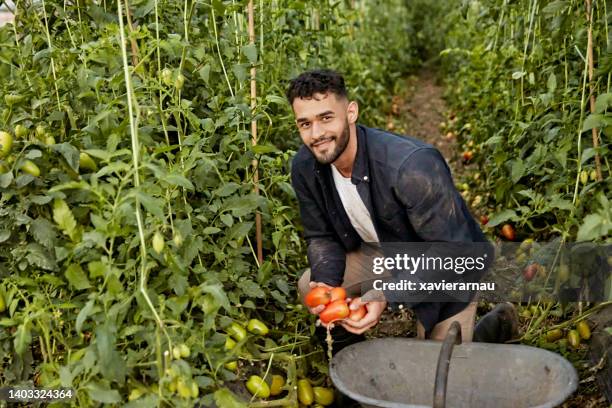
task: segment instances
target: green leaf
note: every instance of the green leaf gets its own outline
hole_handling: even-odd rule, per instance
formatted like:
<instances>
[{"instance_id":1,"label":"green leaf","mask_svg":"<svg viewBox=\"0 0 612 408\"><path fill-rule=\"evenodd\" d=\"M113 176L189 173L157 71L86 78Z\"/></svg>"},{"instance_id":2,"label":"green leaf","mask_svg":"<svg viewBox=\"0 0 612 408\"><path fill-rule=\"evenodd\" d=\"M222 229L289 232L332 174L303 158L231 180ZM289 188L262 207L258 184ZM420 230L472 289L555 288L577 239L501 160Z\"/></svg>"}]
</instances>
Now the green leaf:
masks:
<instances>
[{"instance_id":1,"label":"green leaf","mask_svg":"<svg viewBox=\"0 0 612 408\"><path fill-rule=\"evenodd\" d=\"M49 252L43 247L37 243L31 243L26 246L28 253L26 258L30 264L49 271L53 270L57 267L55 260Z\"/></svg>"},{"instance_id":2,"label":"green leaf","mask_svg":"<svg viewBox=\"0 0 612 408\"><path fill-rule=\"evenodd\" d=\"M78 334L82 331L82 326L86 319L87 319L94 308L94 300L89 300L79 313L78 313L75 325L75 329Z\"/></svg>"},{"instance_id":3,"label":"green leaf","mask_svg":"<svg viewBox=\"0 0 612 408\"><path fill-rule=\"evenodd\" d=\"M140 202L148 212L152 214L159 219L163 219L164 217L163 206L164 208L164 203L162 199L158 198L150 197L152 196L139 191L135 193L135 194Z\"/></svg>"},{"instance_id":4,"label":"green leaf","mask_svg":"<svg viewBox=\"0 0 612 408\"><path fill-rule=\"evenodd\" d=\"M92 382L87 385L88 392L91 399L98 402L110 404L113 403L119 403L121 400L121 396L117 390L113 390L99 383Z\"/></svg>"},{"instance_id":5,"label":"green leaf","mask_svg":"<svg viewBox=\"0 0 612 408\"><path fill-rule=\"evenodd\" d=\"M258 284L250 280L243 280L238 282L237 286L242 290L247 297L265 298L265 294Z\"/></svg>"},{"instance_id":6,"label":"green leaf","mask_svg":"<svg viewBox=\"0 0 612 408\"><path fill-rule=\"evenodd\" d=\"M215 234L221 231L222 230L216 227L214 227L208 226L210 227L206 227L203 231L203 234L210 235Z\"/></svg>"},{"instance_id":7,"label":"green leaf","mask_svg":"<svg viewBox=\"0 0 612 408\"><path fill-rule=\"evenodd\" d=\"M502 223L503 222L510 220L514 220L517 218L517 214L514 210L506 209L496 214L492 217L491 218L487 224L487 227L493 227L498 225Z\"/></svg>"},{"instance_id":8,"label":"green leaf","mask_svg":"<svg viewBox=\"0 0 612 408\"><path fill-rule=\"evenodd\" d=\"M225 197L229 196L233 194L240 188L240 184L233 182L227 182L229 183L224 183L221 187L214 191L213 194L220 197Z\"/></svg>"},{"instance_id":9,"label":"green leaf","mask_svg":"<svg viewBox=\"0 0 612 408\"><path fill-rule=\"evenodd\" d=\"M588 214L584 219L583 223L580 227L578 231L577 237L577 241L591 241L599 238L603 236L607 236L612 230L612 224L599 214Z\"/></svg>"},{"instance_id":10,"label":"green leaf","mask_svg":"<svg viewBox=\"0 0 612 408\"><path fill-rule=\"evenodd\" d=\"M270 94L265 97L266 101L270 103L274 103L280 105L284 105L288 104L288 102L286 98L279 96Z\"/></svg>"},{"instance_id":11,"label":"green leaf","mask_svg":"<svg viewBox=\"0 0 612 408\"><path fill-rule=\"evenodd\" d=\"M542 9L542 13L551 15L562 11L566 9L568 5L568 2L564 0L558 0L552 2L548 4Z\"/></svg>"},{"instance_id":12,"label":"green leaf","mask_svg":"<svg viewBox=\"0 0 612 408\"><path fill-rule=\"evenodd\" d=\"M605 126L604 118L604 114L590 114L585 120L583 124L582 132L584 132L592 129L601 127L603 125Z\"/></svg>"},{"instance_id":13,"label":"green leaf","mask_svg":"<svg viewBox=\"0 0 612 408\"><path fill-rule=\"evenodd\" d=\"M198 71L198 73L201 79L208 84L209 80L210 71L211 69L210 64L206 64L205 66Z\"/></svg>"},{"instance_id":14,"label":"green leaf","mask_svg":"<svg viewBox=\"0 0 612 408\"><path fill-rule=\"evenodd\" d=\"M91 285L87 276L79 264L72 264L65 270L65 276L71 286L78 290L85 289L91 287Z\"/></svg>"},{"instance_id":15,"label":"green leaf","mask_svg":"<svg viewBox=\"0 0 612 408\"><path fill-rule=\"evenodd\" d=\"M599 95L596 100L595 107L595 112L598 113L604 113L611 105L612 107L612 93L606 93Z\"/></svg>"},{"instance_id":16,"label":"green leaf","mask_svg":"<svg viewBox=\"0 0 612 408\"><path fill-rule=\"evenodd\" d=\"M201 287L203 292L212 295L215 299L223 308L229 312L231 307L229 300L226 295L222 285L218 284L213 285L204 285Z\"/></svg>"},{"instance_id":17,"label":"green leaf","mask_svg":"<svg viewBox=\"0 0 612 408\"><path fill-rule=\"evenodd\" d=\"M0 175L0 187L3 188L7 188L12 182L14 178L13 173L9 171Z\"/></svg>"},{"instance_id":18,"label":"green leaf","mask_svg":"<svg viewBox=\"0 0 612 408\"><path fill-rule=\"evenodd\" d=\"M525 167L523 161L519 159L516 159L512 164L511 174L511 178L513 183L517 183L521 178L524 174L525 170Z\"/></svg>"},{"instance_id":19,"label":"green leaf","mask_svg":"<svg viewBox=\"0 0 612 408\"><path fill-rule=\"evenodd\" d=\"M32 341L31 333L29 327L29 323L30 322L26 321L18 327L15 333L14 340L14 348L18 355L23 355Z\"/></svg>"},{"instance_id":20,"label":"green leaf","mask_svg":"<svg viewBox=\"0 0 612 408\"><path fill-rule=\"evenodd\" d=\"M11 235L11 231L7 229L3 229L5 230L0 230L0 243L1 243L9 239Z\"/></svg>"},{"instance_id":21,"label":"green leaf","mask_svg":"<svg viewBox=\"0 0 612 408\"><path fill-rule=\"evenodd\" d=\"M255 64L257 61L258 56L256 44L249 44L242 47L242 51L247 58L251 64Z\"/></svg>"},{"instance_id":22,"label":"green leaf","mask_svg":"<svg viewBox=\"0 0 612 408\"><path fill-rule=\"evenodd\" d=\"M79 166L79 161L80 153L78 149L72 145L68 143L62 143L51 146L52 150L60 153L66 160L69 166L76 172L78 172Z\"/></svg>"},{"instance_id":23,"label":"green leaf","mask_svg":"<svg viewBox=\"0 0 612 408\"><path fill-rule=\"evenodd\" d=\"M58 198L54 200L53 214L53 218L56 223L62 232L66 235L70 237L72 241L76 241L78 234L76 221L70 209L64 200Z\"/></svg>"},{"instance_id":24,"label":"green leaf","mask_svg":"<svg viewBox=\"0 0 612 408\"><path fill-rule=\"evenodd\" d=\"M257 145L251 145L251 147L252 151L256 154L265 154L274 152L278 152L279 150L277 147L271 144L259 144Z\"/></svg>"},{"instance_id":25,"label":"green leaf","mask_svg":"<svg viewBox=\"0 0 612 408\"><path fill-rule=\"evenodd\" d=\"M214 392L214 397L216 405L221 408L247 408L247 404L239 400L236 395L232 393L228 388L222 388Z\"/></svg>"},{"instance_id":26,"label":"green leaf","mask_svg":"<svg viewBox=\"0 0 612 408\"><path fill-rule=\"evenodd\" d=\"M526 72L524 71L517 71L512 74L512 79L519 79L526 75Z\"/></svg>"},{"instance_id":27,"label":"green leaf","mask_svg":"<svg viewBox=\"0 0 612 408\"><path fill-rule=\"evenodd\" d=\"M49 221L46 218L40 217L32 221L30 228L31 233L35 240L44 246L51 249L54 245L56 238L56 233L55 226Z\"/></svg>"},{"instance_id":28,"label":"green leaf","mask_svg":"<svg viewBox=\"0 0 612 408\"><path fill-rule=\"evenodd\" d=\"M220 216L221 221L227 226L230 227L233 225L233 217L229 214L225 213Z\"/></svg>"},{"instance_id":29,"label":"green leaf","mask_svg":"<svg viewBox=\"0 0 612 408\"><path fill-rule=\"evenodd\" d=\"M186 178L184 176L177 174L168 174L163 180L169 184L173 186L180 186L185 188L189 190L193 190L194 188L193 184Z\"/></svg>"},{"instance_id":30,"label":"green leaf","mask_svg":"<svg viewBox=\"0 0 612 408\"><path fill-rule=\"evenodd\" d=\"M556 77L554 73L551 73L549 76L547 83L548 92L552 94L555 90L557 86L557 84Z\"/></svg>"},{"instance_id":31,"label":"green leaf","mask_svg":"<svg viewBox=\"0 0 612 408\"><path fill-rule=\"evenodd\" d=\"M236 239L241 237L245 237L251 229L253 225L253 222L240 222L242 223L235 224L227 233L227 239L230 240Z\"/></svg>"}]
</instances>

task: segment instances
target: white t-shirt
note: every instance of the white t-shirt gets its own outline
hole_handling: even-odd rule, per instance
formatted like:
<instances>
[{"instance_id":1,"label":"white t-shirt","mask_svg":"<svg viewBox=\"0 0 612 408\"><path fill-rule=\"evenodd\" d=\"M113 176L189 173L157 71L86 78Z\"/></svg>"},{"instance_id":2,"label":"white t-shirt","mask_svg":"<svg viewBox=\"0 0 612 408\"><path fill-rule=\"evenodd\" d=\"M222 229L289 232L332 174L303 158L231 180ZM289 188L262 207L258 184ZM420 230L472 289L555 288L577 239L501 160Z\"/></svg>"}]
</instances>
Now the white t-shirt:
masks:
<instances>
[{"instance_id":1,"label":"white t-shirt","mask_svg":"<svg viewBox=\"0 0 612 408\"><path fill-rule=\"evenodd\" d=\"M357 186L352 183L351 178L344 178L332 163L332 172L335 185L349 219L351 223L364 242L379 242L379 240L369 212L357 190Z\"/></svg>"}]
</instances>

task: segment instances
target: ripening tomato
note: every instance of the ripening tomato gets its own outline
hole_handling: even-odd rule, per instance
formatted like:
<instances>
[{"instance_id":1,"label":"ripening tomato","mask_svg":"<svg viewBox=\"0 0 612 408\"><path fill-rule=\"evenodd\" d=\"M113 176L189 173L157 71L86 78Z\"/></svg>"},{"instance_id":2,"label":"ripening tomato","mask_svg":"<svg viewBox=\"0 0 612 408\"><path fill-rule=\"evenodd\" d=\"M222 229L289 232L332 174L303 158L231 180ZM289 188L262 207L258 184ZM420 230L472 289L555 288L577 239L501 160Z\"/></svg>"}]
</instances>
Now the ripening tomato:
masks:
<instances>
[{"instance_id":1,"label":"ripening tomato","mask_svg":"<svg viewBox=\"0 0 612 408\"><path fill-rule=\"evenodd\" d=\"M329 303L331 299L331 295L328 288L322 287L315 287L305 296L304 303L309 307L313 308L321 305L325 305Z\"/></svg>"},{"instance_id":2,"label":"ripening tomato","mask_svg":"<svg viewBox=\"0 0 612 408\"><path fill-rule=\"evenodd\" d=\"M338 300L331 303L320 313L319 317L321 321L326 324L334 321L343 319L349 316L350 311L347 304L344 300Z\"/></svg>"},{"instance_id":3,"label":"ripening tomato","mask_svg":"<svg viewBox=\"0 0 612 408\"><path fill-rule=\"evenodd\" d=\"M501 230L501 232L502 236L506 239L510 241L514 241L515 237L515 231L512 225L508 224L504 224Z\"/></svg>"},{"instance_id":4,"label":"ripening tomato","mask_svg":"<svg viewBox=\"0 0 612 408\"><path fill-rule=\"evenodd\" d=\"M350 312L349 319L354 321L358 321L362 319L367 313L366 307L363 305L356 310L351 310Z\"/></svg>"},{"instance_id":5,"label":"ripening tomato","mask_svg":"<svg viewBox=\"0 0 612 408\"><path fill-rule=\"evenodd\" d=\"M538 270L538 265L537 263L533 263L524 268L523 272L523 276L526 281L528 282L532 280L535 276Z\"/></svg>"},{"instance_id":6,"label":"ripening tomato","mask_svg":"<svg viewBox=\"0 0 612 408\"><path fill-rule=\"evenodd\" d=\"M346 290L342 287L336 287L330 290L330 302L333 302L338 300L342 300L346 299Z\"/></svg>"},{"instance_id":7,"label":"ripening tomato","mask_svg":"<svg viewBox=\"0 0 612 408\"><path fill-rule=\"evenodd\" d=\"M332 388L320 387L313 387L314 396L315 402L323 406L331 405L334 401L334 392Z\"/></svg>"},{"instance_id":8,"label":"ripening tomato","mask_svg":"<svg viewBox=\"0 0 612 408\"><path fill-rule=\"evenodd\" d=\"M583 321L578 322L576 328L581 338L585 340L589 340L591 336L591 332L590 328L588 324L585 320L581 320Z\"/></svg>"},{"instance_id":9,"label":"ripening tomato","mask_svg":"<svg viewBox=\"0 0 612 408\"><path fill-rule=\"evenodd\" d=\"M272 378L270 386L270 395L275 396L281 394L283 386L285 385L285 380L283 376L276 374L272 376Z\"/></svg>"},{"instance_id":10,"label":"ripening tomato","mask_svg":"<svg viewBox=\"0 0 612 408\"><path fill-rule=\"evenodd\" d=\"M299 379L297 384L298 388L298 398L299 402L307 406L312 404L314 401L314 392L310 383L307 379Z\"/></svg>"}]
</instances>

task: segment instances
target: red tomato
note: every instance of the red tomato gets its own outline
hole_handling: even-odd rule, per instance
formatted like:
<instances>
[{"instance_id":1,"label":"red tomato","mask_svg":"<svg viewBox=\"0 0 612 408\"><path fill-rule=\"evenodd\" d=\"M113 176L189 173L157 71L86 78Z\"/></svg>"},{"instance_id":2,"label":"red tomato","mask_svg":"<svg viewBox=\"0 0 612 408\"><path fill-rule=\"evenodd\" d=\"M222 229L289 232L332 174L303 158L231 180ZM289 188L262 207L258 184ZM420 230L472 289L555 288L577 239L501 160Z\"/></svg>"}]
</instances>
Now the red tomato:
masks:
<instances>
[{"instance_id":1,"label":"red tomato","mask_svg":"<svg viewBox=\"0 0 612 408\"><path fill-rule=\"evenodd\" d=\"M336 300L328 305L323 312L320 313L319 317L321 321L326 324L337 320L341 320L349 316L350 311L347 304L344 300Z\"/></svg>"},{"instance_id":2,"label":"red tomato","mask_svg":"<svg viewBox=\"0 0 612 408\"><path fill-rule=\"evenodd\" d=\"M330 302L333 302L338 300L342 300L346 299L346 290L342 287L337 287L330 290L330 295L331 297Z\"/></svg>"},{"instance_id":3,"label":"red tomato","mask_svg":"<svg viewBox=\"0 0 612 408\"><path fill-rule=\"evenodd\" d=\"M359 309L350 311L349 319L354 321L358 321L362 319L366 314L367 312L366 307L362 305Z\"/></svg>"},{"instance_id":4,"label":"red tomato","mask_svg":"<svg viewBox=\"0 0 612 408\"><path fill-rule=\"evenodd\" d=\"M321 305L325 305L329 303L331 299L331 296L328 288L322 287L315 287L307 294L304 300L305 304L309 307L313 308Z\"/></svg>"},{"instance_id":5,"label":"red tomato","mask_svg":"<svg viewBox=\"0 0 612 408\"><path fill-rule=\"evenodd\" d=\"M515 231L512 225L508 224L504 224L501 230L501 232L502 236L506 239L510 241L514 241L515 237Z\"/></svg>"},{"instance_id":6,"label":"red tomato","mask_svg":"<svg viewBox=\"0 0 612 408\"><path fill-rule=\"evenodd\" d=\"M528 282L532 280L536 274L538 270L538 265L537 263L533 263L524 268L523 272L523 276L526 281Z\"/></svg>"}]
</instances>

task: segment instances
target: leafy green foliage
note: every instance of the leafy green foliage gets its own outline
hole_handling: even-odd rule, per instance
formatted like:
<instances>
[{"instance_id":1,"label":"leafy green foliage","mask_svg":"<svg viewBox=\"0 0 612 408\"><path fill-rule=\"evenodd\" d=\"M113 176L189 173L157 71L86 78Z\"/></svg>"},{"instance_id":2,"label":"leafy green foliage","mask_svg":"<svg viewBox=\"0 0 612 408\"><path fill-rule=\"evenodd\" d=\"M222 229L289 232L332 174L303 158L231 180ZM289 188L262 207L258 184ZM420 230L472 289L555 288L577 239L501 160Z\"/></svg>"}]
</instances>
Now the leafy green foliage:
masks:
<instances>
[{"instance_id":1,"label":"leafy green foliage","mask_svg":"<svg viewBox=\"0 0 612 408\"><path fill-rule=\"evenodd\" d=\"M588 68L586 62L589 26L584 2L517 0L465 0L460 7L444 11L439 35L444 38L446 49L442 52L447 81L450 85L448 97L457 116L455 125L465 146L474 146L476 163L482 176L477 188L487 198L481 203L493 213L489 227L510 221L518 225L520 237L533 236L543 239L560 234L566 237L590 240L609 238L609 228L595 228L593 224L607 218L612 181L609 159L612 116L610 112L610 72L611 50L608 37L609 15L605 2L593 2L593 22L592 26L595 73L592 83L596 100L594 113L590 112ZM602 182L595 178L595 152L601 157ZM591 131L596 126L601 147L594 149Z\"/></svg>"},{"instance_id":2,"label":"leafy green foliage","mask_svg":"<svg viewBox=\"0 0 612 408\"><path fill-rule=\"evenodd\" d=\"M224 327L256 316L276 329L265 347L289 344L310 330L303 310L294 307L296 273L305 266L304 248L296 224L297 208L288 178L291 155L300 142L283 92L287 80L306 68L327 66L344 71L354 97L362 104L364 121L381 126L397 80L417 62L402 31L411 17L401 1L344 2L256 1L257 42L253 45L248 41L246 1L181 2L131 1L129 26L125 18L130 86L126 86L117 2L50 2L19 2L14 23L0 28L0 128L13 134L21 126L9 156L2 158L0 176L0 290L9 306L0 319L0 383L14 385L28 381L44 387L75 387L77 395L74 406L92 406L130 400L129 406L187 405L172 389L177 378L196 385L217 401L242 406L220 383L238 378L223 365L235 356L224 350ZM264 263L258 266L254 228L256 212L262 216ZM250 111L250 67L257 67L257 106ZM185 344L192 349L188 358L171 359L172 344ZM29 159L41 169L39 178L21 171L19 165ZM247 359L259 359L257 336L249 335ZM158 254L150 244L156 231L163 235L164 248ZM259 122L258 146L252 146L250 127L253 118ZM258 160L259 194L254 194L254 159ZM91 160L84 169L79 160L84 152ZM127 93L134 103L131 127Z\"/></svg>"}]
</instances>

